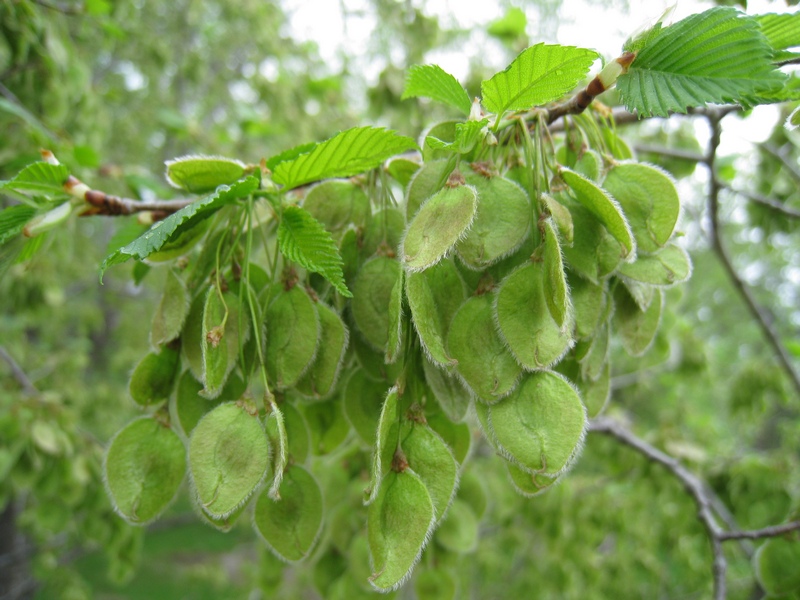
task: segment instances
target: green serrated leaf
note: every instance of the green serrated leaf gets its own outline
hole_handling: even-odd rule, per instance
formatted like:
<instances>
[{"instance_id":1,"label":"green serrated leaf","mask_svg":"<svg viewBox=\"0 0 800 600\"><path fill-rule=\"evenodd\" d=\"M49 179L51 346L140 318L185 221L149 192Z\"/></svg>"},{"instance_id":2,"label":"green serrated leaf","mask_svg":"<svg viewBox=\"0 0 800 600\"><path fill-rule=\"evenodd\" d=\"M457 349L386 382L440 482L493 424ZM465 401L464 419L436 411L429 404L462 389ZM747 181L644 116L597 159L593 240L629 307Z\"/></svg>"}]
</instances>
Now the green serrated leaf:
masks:
<instances>
[{"instance_id":1,"label":"green serrated leaf","mask_svg":"<svg viewBox=\"0 0 800 600\"><path fill-rule=\"evenodd\" d=\"M524 11L517 7L510 7L506 12L503 17L490 23L487 29L487 33L502 40L513 41L518 38L525 35L527 23L527 18Z\"/></svg>"},{"instance_id":2,"label":"green serrated leaf","mask_svg":"<svg viewBox=\"0 0 800 600\"><path fill-rule=\"evenodd\" d=\"M23 230L26 224L36 213L36 209L30 206L23 204L19 204L3 209L0 213L0 246L4 244L11 239L19 235Z\"/></svg>"},{"instance_id":3,"label":"green serrated leaf","mask_svg":"<svg viewBox=\"0 0 800 600\"><path fill-rule=\"evenodd\" d=\"M688 107L704 106L708 103L738 102L757 93L782 87L786 77L772 66L772 51L765 37L760 33L758 22L734 9L717 7L689 17L662 29L641 48L628 72L618 78L617 87L628 110L635 111L641 116L667 116L671 111L685 113Z\"/></svg>"},{"instance_id":4,"label":"green serrated leaf","mask_svg":"<svg viewBox=\"0 0 800 600\"><path fill-rule=\"evenodd\" d=\"M289 206L284 209L278 231L278 242L281 253L288 259L298 264L307 270L321 274L334 286L339 293L346 297L352 297L351 293L346 286L342 269L343 262L338 249L330 234L314 217L301 207L295 206Z\"/></svg>"},{"instance_id":5,"label":"green serrated leaf","mask_svg":"<svg viewBox=\"0 0 800 600\"><path fill-rule=\"evenodd\" d=\"M766 38L771 47L775 50L783 50L800 45L800 12L779 14L772 13L753 16L761 27L761 32Z\"/></svg>"},{"instance_id":6,"label":"green serrated leaf","mask_svg":"<svg viewBox=\"0 0 800 600\"><path fill-rule=\"evenodd\" d=\"M471 102L468 94L455 78L437 65L414 65L409 68L406 78L405 88L401 98L403 100L414 97L426 97L456 108L465 115L470 115Z\"/></svg>"},{"instance_id":7,"label":"green serrated leaf","mask_svg":"<svg viewBox=\"0 0 800 600\"><path fill-rule=\"evenodd\" d=\"M66 195L63 185L69 177L69 169L63 165L55 165L41 161L27 166L12 179L3 183L0 189L7 189L22 192L30 192L49 195Z\"/></svg>"},{"instance_id":8,"label":"green serrated leaf","mask_svg":"<svg viewBox=\"0 0 800 600\"><path fill-rule=\"evenodd\" d=\"M346 177L361 173L380 166L383 161L397 154L417 148L416 143L410 138L398 134L391 130L366 126L343 131L331 138L314 146L308 153L299 154L296 158L279 163L274 169L273 178L275 182L284 185L286 189L292 189L311 182L329 178Z\"/></svg>"},{"instance_id":9,"label":"green serrated leaf","mask_svg":"<svg viewBox=\"0 0 800 600\"><path fill-rule=\"evenodd\" d=\"M311 152L318 144L314 142L310 142L293 147L282 152L266 161L266 167L270 170L274 171L279 164L293 160L304 154Z\"/></svg>"},{"instance_id":10,"label":"green serrated leaf","mask_svg":"<svg viewBox=\"0 0 800 600\"><path fill-rule=\"evenodd\" d=\"M258 180L254 177L248 177L230 186L221 186L214 194L192 203L155 224L139 238L117 250L105 258L100 269L100 275L101 281L104 272L111 266L125 262L132 258L141 260L156 252L183 233L191 229L209 217L222 207L248 195L258 188Z\"/></svg>"},{"instance_id":11,"label":"green serrated leaf","mask_svg":"<svg viewBox=\"0 0 800 600\"><path fill-rule=\"evenodd\" d=\"M481 88L484 106L497 115L509 110L523 110L557 100L576 86L586 75L593 62L598 58L598 54L591 50L569 46L551 45L541 43L530 47L520 53L514 61L503 71L494 75L491 79L482 82Z\"/></svg>"}]
</instances>

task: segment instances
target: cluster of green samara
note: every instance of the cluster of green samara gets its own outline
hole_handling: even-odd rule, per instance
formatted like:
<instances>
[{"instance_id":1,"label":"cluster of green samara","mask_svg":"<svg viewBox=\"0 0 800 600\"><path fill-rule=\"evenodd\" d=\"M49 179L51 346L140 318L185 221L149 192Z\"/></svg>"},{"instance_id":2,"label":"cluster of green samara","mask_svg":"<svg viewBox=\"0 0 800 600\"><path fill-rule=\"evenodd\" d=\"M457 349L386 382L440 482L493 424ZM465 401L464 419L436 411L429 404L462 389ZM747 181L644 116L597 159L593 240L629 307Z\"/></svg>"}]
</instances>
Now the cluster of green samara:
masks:
<instances>
[{"instance_id":1,"label":"cluster of green samara","mask_svg":"<svg viewBox=\"0 0 800 600\"><path fill-rule=\"evenodd\" d=\"M254 166L217 157L186 157L167 163L168 180L186 192L205 195L151 225L133 222L103 268L135 257L134 277L144 277L155 263L163 261L164 291L150 330L153 350L134 368L130 396L148 412L122 429L109 444L105 464L106 486L118 512L131 523L149 523L168 506L188 472L190 494L200 519L226 530L247 512L267 546L288 562L314 555L316 580L328 597L350 597L360 585L388 591L403 583L429 542L441 553L473 550L486 499L466 466L479 429L518 492L532 496L555 484L577 458L590 417L600 413L609 396L611 335L634 357L648 351L660 323L665 288L688 278L691 267L686 253L672 242L681 207L672 179L658 168L636 161L602 112L568 116L557 132L550 129L550 109L584 79L598 54L586 49L538 44L522 52L508 68L482 83L482 102L473 102L454 78L435 66L414 67L409 74L405 96L426 96L457 109L465 118L433 126L420 142L374 127L353 128L320 143L302 145ZM707 102L758 102L779 97L784 78L771 64L772 51L757 22L731 9L715 9L631 41L625 60L603 70L598 80L606 88L618 81L625 104L643 114L660 114ZM67 169L51 160L30 166L3 186L29 201L2 212L0 241L10 250L15 234L35 235L84 209L113 215L119 201L67 179ZM418 578L418 585L450 585L443 576Z\"/></svg>"}]
</instances>

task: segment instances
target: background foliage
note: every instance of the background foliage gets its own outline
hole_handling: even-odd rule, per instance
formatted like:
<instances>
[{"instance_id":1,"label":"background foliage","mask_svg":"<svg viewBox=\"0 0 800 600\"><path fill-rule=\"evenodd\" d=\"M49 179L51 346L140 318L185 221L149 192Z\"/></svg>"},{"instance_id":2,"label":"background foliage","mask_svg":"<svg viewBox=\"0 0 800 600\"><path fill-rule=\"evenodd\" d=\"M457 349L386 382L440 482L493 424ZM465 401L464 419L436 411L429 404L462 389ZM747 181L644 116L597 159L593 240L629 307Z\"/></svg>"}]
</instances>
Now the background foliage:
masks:
<instances>
[{"instance_id":1,"label":"background foliage","mask_svg":"<svg viewBox=\"0 0 800 600\"><path fill-rule=\"evenodd\" d=\"M445 26L420 4L375 0L363 6L381 21L363 57L338 56L339 69L331 68L313 45L292 40L283 7L255 0L233 3L185 0L174 3L88 1L82 4L2 0L0 8L0 179L8 179L48 146L81 178L106 191L142 198L171 196L162 176L164 160L192 152L248 157L253 162L303 141L318 140L367 121L416 136L427 123L446 114L436 105L401 100L406 69L443 49L457 48L475 33ZM101 483L102 445L138 411L126 392L130 369L148 349L147 329L165 275L155 268L140 285L131 284L129 266L115 268L97 286L96 269L127 219L73 219L68 230L39 238L44 246L28 263L14 265L0 282L0 346L13 361L0 361L0 503L5 507L3 527L16 523L15 544L1 543L0 571L16 573L7 597L136 598L312 597L322 569L291 567L286 572L245 524L224 535L197 523L184 496L146 534L114 517ZM800 492L800 423L796 394L710 246L703 166L662 148L700 157L709 133L689 117L627 126L624 134L636 137L641 157L659 163L682 179L684 245L691 253L695 271L690 282L667 293L672 307L653 352L636 361L615 348L611 414L630 422L641 438L677 457L707 480L741 528L757 528L781 522L798 507ZM691 500L669 473L611 439L590 434L580 461L566 481L535 500L518 497L493 465L489 447L478 444L471 470L489 499L476 549L450 564L461 597L490 598L519 597L631 597L702 598L710 595L710 549ZM770 316L797 369L800 279L796 220L723 189L722 231L736 268ZM778 120L766 142L721 155L723 184L778 199L785 206L798 210L798 138ZM527 38L532 29L513 8L482 34L498 64L472 61L465 83L470 96L479 94L479 82L540 37ZM759 594L750 566L752 543L728 545L730 598L751 598ZM316 477L325 480L363 469L344 451L314 464ZM373 82L361 78L363 62L391 56ZM361 549L343 547L331 560L354 561ZM525 7L527 14L554 15L554 3ZM441 559L429 551L416 578ZM327 498L329 506L348 501L346 484L339 499ZM12 370L15 362L30 384Z\"/></svg>"}]
</instances>

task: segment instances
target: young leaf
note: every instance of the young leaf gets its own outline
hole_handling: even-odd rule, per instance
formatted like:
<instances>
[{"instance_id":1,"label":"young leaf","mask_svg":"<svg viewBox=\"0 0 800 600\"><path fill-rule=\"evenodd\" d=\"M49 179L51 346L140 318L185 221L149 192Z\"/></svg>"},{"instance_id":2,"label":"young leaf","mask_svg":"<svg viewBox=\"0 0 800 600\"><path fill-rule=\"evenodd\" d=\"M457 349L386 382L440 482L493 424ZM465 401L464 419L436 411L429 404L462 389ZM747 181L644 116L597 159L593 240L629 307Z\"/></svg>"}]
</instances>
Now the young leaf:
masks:
<instances>
[{"instance_id":1,"label":"young leaf","mask_svg":"<svg viewBox=\"0 0 800 600\"><path fill-rule=\"evenodd\" d=\"M569 46L551 45L541 43L530 47L520 53L514 61L503 71L496 74L490 79L482 82L481 88L484 106L492 112L500 114L508 110L524 110L556 100L574 88L585 76L598 54L591 50Z\"/></svg>"},{"instance_id":2,"label":"young leaf","mask_svg":"<svg viewBox=\"0 0 800 600\"><path fill-rule=\"evenodd\" d=\"M546 303L555 322L559 327L563 327L570 307L570 301L559 241L551 220L547 219L543 222L544 238L544 286Z\"/></svg>"},{"instance_id":3,"label":"young leaf","mask_svg":"<svg viewBox=\"0 0 800 600\"><path fill-rule=\"evenodd\" d=\"M221 186L214 194L192 203L155 224L140 237L107 256L101 265L100 274L101 282L103 273L111 266L125 262L132 258L140 260L159 250L166 244L200 223L225 205L233 202L237 199L247 196L258 188L258 180L254 177L248 177L230 186Z\"/></svg>"},{"instance_id":4,"label":"young leaf","mask_svg":"<svg viewBox=\"0 0 800 600\"><path fill-rule=\"evenodd\" d=\"M104 462L104 479L116 511L127 521L134 524L144 524L156 518L170 503L180 486L186 470L186 453L183 443L173 430L156 420L147 417L134 420L117 433L110 443Z\"/></svg>"},{"instance_id":5,"label":"young leaf","mask_svg":"<svg viewBox=\"0 0 800 600\"><path fill-rule=\"evenodd\" d=\"M453 76L437 65L414 65L409 68L406 78L405 88L400 100L404 100L413 97L426 97L451 106L459 110L465 115L469 115L471 106L469 95Z\"/></svg>"},{"instance_id":6,"label":"young leaf","mask_svg":"<svg viewBox=\"0 0 800 600\"><path fill-rule=\"evenodd\" d=\"M265 358L266 367L271 386L280 391L294 386L312 364L316 356L320 341L320 322L316 306L304 289L298 285L287 291L280 292L270 304L266 311L267 335Z\"/></svg>"},{"instance_id":7,"label":"young leaf","mask_svg":"<svg viewBox=\"0 0 800 600\"><path fill-rule=\"evenodd\" d=\"M404 266L411 272L424 270L434 265L446 255L459 239L463 237L473 221L477 208L477 193L474 187L466 185L454 187L447 186L425 202L410 223L401 243L400 252Z\"/></svg>"},{"instance_id":8,"label":"young leaf","mask_svg":"<svg viewBox=\"0 0 800 600\"><path fill-rule=\"evenodd\" d=\"M634 238L627 221L618 203L606 191L576 172L563 168L561 174L564 180L574 193L577 200L593 214L606 228L611 235L621 243L625 251L624 256L631 257L635 256L636 247Z\"/></svg>"},{"instance_id":9,"label":"young leaf","mask_svg":"<svg viewBox=\"0 0 800 600\"><path fill-rule=\"evenodd\" d=\"M323 179L351 176L377 167L386 159L417 147L412 139L387 129L366 126L343 131L331 138L314 146L308 153L298 155L296 158L279 163L274 169L273 178L275 182L284 185L286 189L292 189L305 184Z\"/></svg>"},{"instance_id":10,"label":"young leaf","mask_svg":"<svg viewBox=\"0 0 800 600\"><path fill-rule=\"evenodd\" d=\"M426 144L433 149L442 149L461 154L466 154L472 151L476 144L480 141L483 136L483 129L488 123L489 119L483 119L479 121L470 121L455 124L455 137L453 142L446 142L436 137L432 136L426 137Z\"/></svg>"},{"instance_id":11,"label":"young leaf","mask_svg":"<svg viewBox=\"0 0 800 600\"><path fill-rule=\"evenodd\" d=\"M502 453L523 469L531 473L554 477L566 471L574 461L581 448L587 422L585 409L577 392L563 376L550 371L538 371L528 375L511 395L488 409L489 424Z\"/></svg>"},{"instance_id":12,"label":"young leaf","mask_svg":"<svg viewBox=\"0 0 800 600\"><path fill-rule=\"evenodd\" d=\"M175 349L164 346L158 353L152 352L148 354L138 363L131 376L129 383L129 392L134 401L143 406L160 403L168 399L173 389L180 362L180 353Z\"/></svg>"},{"instance_id":13,"label":"young leaf","mask_svg":"<svg viewBox=\"0 0 800 600\"><path fill-rule=\"evenodd\" d=\"M703 106L709 103L739 102L756 93L781 88L786 78L771 63L772 51L766 39L759 31L758 22L732 8L715 7L699 14L693 15L660 30L639 52L627 73L618 77L617 86L628 111L635 111L641 116L666 116L673 111L684 113L688 107Z\"/></svg>"},{"instance_id":14,"label":"young leaf","mask_svg":"<svg viewBox=\"0 0 800 600\"><path fill-rule=\"evenodd\" d=\"M48 195L66 195L63 185L69 177L69 169L63 165L54 165L41 161L27 166L9 181L0 182L0 189L8 189L20 192L30 192Z\"/></svg>"},{"instance_id":15,"label":"young leaf","mask_svg":"<svg viewBox=\"0 0 800 600\"><path fill-rule=\"evenodd\" d=\"M214 156L196 156L192 155L166 161L166 177L169 183L174 187L198 194L213 191L220 185L229 185L240 179L245 173L245 164L238 160Z\"/></svg>"},{"instance_id":16,"label":"young leaf","mask_svg":"<svg viewBox=\"0 0 800 600\"><path fill-rule=\"evenodd\" d=\"M800 46L800 11L795 13L775 14L774 13L758 15L754 17L761 27L762 34L766 37L767 41L774 50L785 50L791 47Z\"/></svg>"},{"instance_id":17,"label":"young leaf","mask_svg":"<svg viewBox=\"0 0 800 600\"><path fill-rule=\"evenodd\" d=\"M321 529L323 513L323 499L319 486L313 476L301 466L295 464L290 467L284 475L280 488L280 500L274 500L269 497L266 490L260 495L256 503L253 517L255 528L272 551L280 558L289 562L297 562L306 557L312 549Z\"/></svg>"},{"instance_id":18,"label":"young leaf","mask_svg":"<svg viewBox=\"0 0 800 600\"><path fill-rule=\"evenodd\" d=\"M202 508L212 517L224 517L231 514L245 502L264 478L269 467L269 445L263 428L257 417L237 403L227 403L219 406L204 416L194 429L190 438L188 455L193 485Z\"/></svg>"},{"instance_id":19,"label":"young leaf","mask_svg":"<svg viewBox=\"0 0 800 600\"><path fill-rule=\"evenodd\" d=\"M370 505L368 513L368 538L373 570L370 582L377 590L384 591L395 589L403 583L419 559L435 521L434 507L430 496L422 480L410 468L400 472L390 471L381 483L380 492L375 502Z\"/></svg>"},{"instance_id":20,"label":"young leaf","mask_svg":"<svg viewBox=\"0 0 800 600\"><path fill-rule=\"evenodd\" d=\"M22 232L26 224L36 213L36 209L30 206L23 204L19 204L3 209L0 213L0 245L2 245Z\"/></svg>"},{"instance_id":21,"label":"young leaf","mask_svg":"<svg viewBox=\"0 0 800 600\"><path fill-rule=\"evenodd\" d=\"M289 206L284 209L278 231L278 242L281 252L285 257L310 271L319 273L329 281L339 293L346 297L353 297L345 283L342 268L343 262L338 249L329 232L303 208L296 206Z\"/></svg>"},{"instance_id":22,"label":"young leaf","mask_svg":"<svg viewBox=\"0 0 800 600\"><path fill-rule=\"evenodd\" d=\"M189 310L190 304L190 298L182 279L171 269L167 273L167 278L163 294L152 323L150 338L152 346L157 346L168 342L176 338L180 333Z\"/></svg>"}]
</instances>

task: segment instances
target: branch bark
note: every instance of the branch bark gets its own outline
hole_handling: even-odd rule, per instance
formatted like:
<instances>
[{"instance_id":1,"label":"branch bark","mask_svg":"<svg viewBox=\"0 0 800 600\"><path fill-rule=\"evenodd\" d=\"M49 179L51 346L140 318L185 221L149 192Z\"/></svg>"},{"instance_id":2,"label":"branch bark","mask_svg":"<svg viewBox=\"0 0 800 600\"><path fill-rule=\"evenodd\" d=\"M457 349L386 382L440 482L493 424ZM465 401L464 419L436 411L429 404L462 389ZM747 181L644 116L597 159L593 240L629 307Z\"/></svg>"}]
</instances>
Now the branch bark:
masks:
<instances>
[{"instance_id":1,"label":"branch bark","mask_svg":"<svg viewBox=\"0 0 800 600\"><path fill-rule=\"evenodd\" d=\"M688 469L677 460L651 445L637 436L617 420L607 417L598 417L589 422L589 432L607 434L637 451L651 461L660 464L676 477L693 500L697 508L697 517L705 529L712 547L713 561L714 600L722 600L726 598L726 584L727 560L724 554L723 543L732 540L751 540L778 537L794 531L800 531L800 521L762 528L757 530L735 531L724 531L717 519L718 510L714 507L719 501L704 481ZM725 520L732 524L732 519L728 516Z\"/></svg>"},{"instance_id":2,"label":"branch bark","mask_svg":"<svg viewBox=\"0 0 800 600\"><path fill-rule=\"evenodd\" d=\"M720 234L719 203L719 194L723 186L715 173L715 159L721 136L721 116L715 115L707 116L711 131L711 136L705 162L710 172L710 179L708 195L708 207L710 223L710 234L712 247L729 278L732 284L743 300L752 316L758 324L763 334L784 371L794 387L796 393L800 398L800 376L795 370L788 352L781 341L778 333L774 327L772 318L763 307L759 304L746 284L739 276L729 256Z\"/></svg>"},{"instance_id":3,"label":"branch bark","mask_svg":"<svg viewBox=\"0 0 800 600\"><path fill-rule=\"evenodd\" d=\"M30 396L38 396L40 393L22 368L8 352L4 346L0 345L0 356L9 366L13 376L22 388L25 393Z\"/></svg>"}]
</instances>

